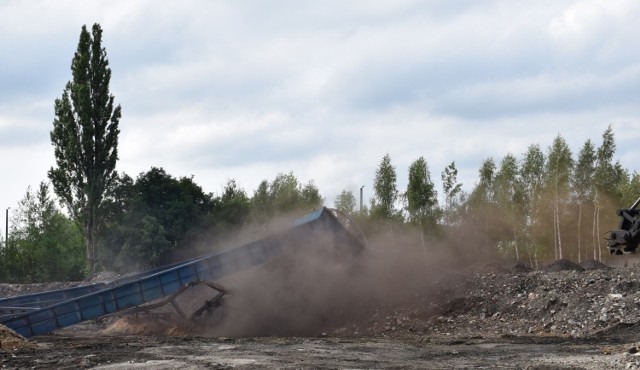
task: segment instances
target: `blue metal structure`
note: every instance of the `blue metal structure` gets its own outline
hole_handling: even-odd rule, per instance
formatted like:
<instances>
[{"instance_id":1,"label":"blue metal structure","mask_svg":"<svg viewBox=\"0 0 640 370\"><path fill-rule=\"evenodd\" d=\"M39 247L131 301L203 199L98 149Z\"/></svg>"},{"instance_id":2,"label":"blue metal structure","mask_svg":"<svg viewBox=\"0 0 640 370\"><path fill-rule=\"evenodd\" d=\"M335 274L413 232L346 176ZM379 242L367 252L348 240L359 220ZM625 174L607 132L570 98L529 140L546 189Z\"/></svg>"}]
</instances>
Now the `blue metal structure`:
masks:
<instances>
[{"instance_id":1,"label":"blue metal structure","mask_svg":"<svg viewBox=\"0 0 640 370\"><path fill-rule=\"evenodd\" d=\"M28 294L0 299L0 322L6 321L10 318L22 313L29 312L37 309L46 307L69 299L78 297L111 287L134 281L146 276L195 260L191 259L134 274L123 277L110 282L103 282L87 285Z\"/></svg>"},{"instance_id":2,"label":"blue metal structure","mask_svg":"<svg viewBox=\"0 0 640 370\"><path fill-rule=\"evenodd\" d=\"M1 322L22 313L39 309L62 301L92 293L107 288L107 283L98 283L87 285L64 289L35 293L0 299L0 322Z\"/></svg>"},{"instance_id":3,"label":"blue metal structure","mask_svg":"<svg viewBox=\"0 0 640 370\"><path fill-rule=\"evenodd\" d=\"M6 299L0 305L5 306L9 303L22 306L25 312L0 316L0 322L26 337L47 333L59 328L66 327L84 321L94 319L168 296L191 283L198 281L214 281L224 276L267 262L288 251L320 244L322 248L334 247L338 250L357 252L363 248L362 244L346 230L333 214L325 207L295 222L292 227L284 231L245 245L159 269L152 270L105 285L96 284L91 286L68 289Z\"/></svg>"}]
</instances>

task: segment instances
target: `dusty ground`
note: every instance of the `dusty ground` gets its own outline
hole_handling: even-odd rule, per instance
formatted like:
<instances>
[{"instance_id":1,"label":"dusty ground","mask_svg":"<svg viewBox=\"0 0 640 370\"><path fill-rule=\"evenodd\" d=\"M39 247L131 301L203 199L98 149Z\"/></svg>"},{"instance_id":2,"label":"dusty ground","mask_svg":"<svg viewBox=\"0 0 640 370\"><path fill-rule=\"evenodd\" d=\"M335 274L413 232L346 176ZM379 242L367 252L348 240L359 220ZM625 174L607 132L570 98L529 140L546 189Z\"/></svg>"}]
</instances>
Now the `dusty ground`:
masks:
<instances>
[{"instance_id":1,"label":"dusty ground","mask_svg":"<svg viewBox=\"0 0 640 370\"><path fill-rule=\"evenodd\" d=\"M300 321L286 312L261 312L271 325L257 326L271 330L280 324L279 336L275 337L258 332L232 336L210 330L185 330L178 325L156 336L149 323L131 322L127 326L117 319L80 325L50 335L33 338L36 348L3 347L0 351L0 367L5 368L147 368L151 369L198 368L487 368L566 369L640 368L640 357L636 347L640 339L640 267L608 268L594 261L577 265L568 261L559 261L539 271L528 271L524 266L493 263L481 265L464 272L448 273L422 280L420 284L399 284L395 281L385 287L379 283L389 277L380 273L374 287L364 288L366 300L338 302L352 287L344 286L342 295L334 288L326 290L333 303L314 311L295 311L296 316L313 315L315 320ZM297 306L319 304L304 296ZM299 326L286 326L290 320L306 325L302 332ZM296 280L296 284L308 289L304 281ZM231 296L229 306L237 305ZM253 329L257 321L249 321Z\"/></svg>"},{"instance_id":2,"label":"dusty ground","mask_svg":"<svg viewBox=\"0 0 640 370\"><path fill-rule=\"evenodd\" d=\"M38 349L24 349L1 353L0 363L3 368L45 368L158 369L235 368L246 369L269 368L372 368L454 369L472 368L575 369L636 368L635 356L625 353L628 346L615 344L604 344L580 340L520 338L431 340L422 342L408 339L373 337L279 338L227 338L131 336L121 337L88 337L52 335L38 338Z\"/></svg>"}]
</instances>

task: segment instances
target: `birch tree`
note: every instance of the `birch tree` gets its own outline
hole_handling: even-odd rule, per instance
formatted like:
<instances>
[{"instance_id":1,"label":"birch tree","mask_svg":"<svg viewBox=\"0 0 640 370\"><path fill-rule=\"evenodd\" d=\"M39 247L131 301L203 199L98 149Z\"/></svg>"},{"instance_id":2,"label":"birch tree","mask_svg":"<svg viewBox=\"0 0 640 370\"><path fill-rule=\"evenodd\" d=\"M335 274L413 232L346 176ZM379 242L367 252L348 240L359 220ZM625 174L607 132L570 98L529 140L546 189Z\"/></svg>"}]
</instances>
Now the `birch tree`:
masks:
<instances>
[{"instance_id":1,"label":"birch tree","mask_svg":"<svg viewBox=\"0 0 640 370\"><path fill-rule=\"evenodd\" d=\"M539 250L541 245L539 240L538 231L541 220L541 209L542 204L541 199L545 182L545 155L538 144L534 144L529 146L521 163L520 172L520 176L522 180L524 195L525 233L527 250L531 266L538 265Z\"/></svg>"},{"instance_id":2,"label":"birch tree","mask_svg":"<svg viewBox=\"0 0 640 370\"><path fill-rule=\"evenodd\" d=\"M566 205L570 182L569 182L573 165L573 161L571 151L565 140L558 134L549 148L549 152L546 163L547 187L553 195L552 207L553 219L554 243L555 259L563 259L561 224L561 212L565 210Z\"/></svg>"},{"instance_id":3,"label":"birch tree","mask_svg":"<svg viewBox=\"0 0 640 370\"><path fill-rule=\"evenodd\" d=\"M577 232L578 262L581 262L582 256L582 237L583 233L582 229L583 209L587 204L593 204L594 178L596 159L595 147L591 140L587 140L582 147L579 153L575 168L574 168L572 180L575 198L578 208ZM585 249L585 259L587 254Z\"/></svg>"}]
</instances>

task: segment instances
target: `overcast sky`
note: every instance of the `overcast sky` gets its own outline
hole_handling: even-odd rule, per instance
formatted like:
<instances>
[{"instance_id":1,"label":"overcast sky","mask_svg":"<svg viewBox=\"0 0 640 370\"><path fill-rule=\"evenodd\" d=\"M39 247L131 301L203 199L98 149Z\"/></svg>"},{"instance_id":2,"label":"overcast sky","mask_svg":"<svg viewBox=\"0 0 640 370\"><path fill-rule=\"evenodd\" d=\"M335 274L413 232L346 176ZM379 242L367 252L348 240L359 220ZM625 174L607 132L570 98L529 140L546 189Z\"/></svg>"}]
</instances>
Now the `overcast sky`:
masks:
<instances>
[{"instance_id":1,"label":"overcast sky","mask_svg":"<svg viewBox=\"0 0 640 370\"><path fill-rule=\"evenodd\" d=\"M208 192L219 193L228 179L233 178L251 195L261 179L273 179L278 172L293 172L303 183L313 179L330 207L343 188L357 193L363 184L367 201L371 197L374 173L383 156L388 152L397 170L400 189L406 186L407 166L423 155L441 194L440 173L449 162L456 161L465 190L472 190L482 160L491 156L498 162L509 152L520 158L530 144L539 143L546 152L554 137L561 133L575 154L588 138L599 145L602 132L612 123L618 146L616 157L630 172L640 168L640 1L595 1L450 1L401 0L385 1L213 1L0 1L0 209L15 207L29 185L35 188L55 161L49 137L53 118L53 104L71 77L70 65L82 25L100 23L112 72L111 89L122 111L118 169L134 177L156 165L174 176L190 176Z\"/></svg>"}]
</instances>

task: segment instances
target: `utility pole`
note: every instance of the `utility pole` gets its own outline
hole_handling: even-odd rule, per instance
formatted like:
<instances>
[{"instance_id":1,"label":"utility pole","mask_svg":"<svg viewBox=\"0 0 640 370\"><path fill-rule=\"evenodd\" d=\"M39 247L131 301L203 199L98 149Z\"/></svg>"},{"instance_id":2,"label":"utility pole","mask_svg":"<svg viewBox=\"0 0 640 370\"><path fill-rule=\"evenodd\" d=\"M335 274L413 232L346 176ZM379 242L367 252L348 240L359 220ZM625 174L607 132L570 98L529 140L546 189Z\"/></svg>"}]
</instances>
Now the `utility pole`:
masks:
<instances>
[{"instance_id":1,"label":"utility pole","mask_svg":"<svg viewBox=\"0 0 640 370\"><path fill-rule=\"evenodd\" d=\"M364 184L360 189L360 213L362 216L363 212L363 192Z\"/></svg>"}]
</instances>

